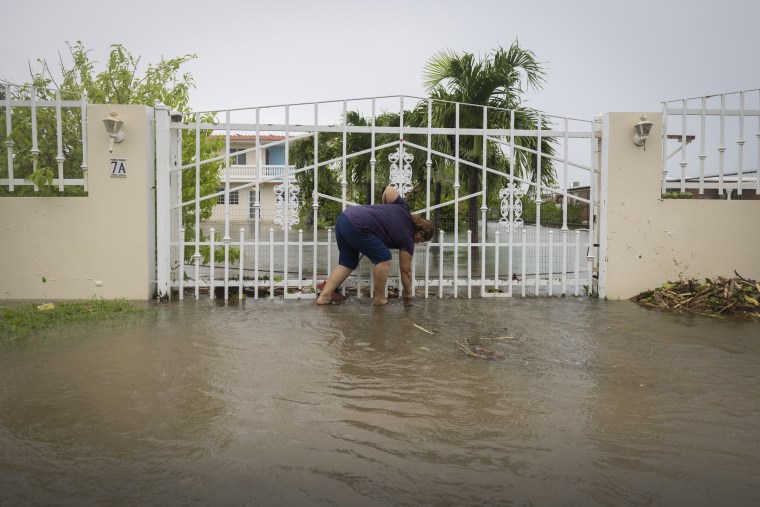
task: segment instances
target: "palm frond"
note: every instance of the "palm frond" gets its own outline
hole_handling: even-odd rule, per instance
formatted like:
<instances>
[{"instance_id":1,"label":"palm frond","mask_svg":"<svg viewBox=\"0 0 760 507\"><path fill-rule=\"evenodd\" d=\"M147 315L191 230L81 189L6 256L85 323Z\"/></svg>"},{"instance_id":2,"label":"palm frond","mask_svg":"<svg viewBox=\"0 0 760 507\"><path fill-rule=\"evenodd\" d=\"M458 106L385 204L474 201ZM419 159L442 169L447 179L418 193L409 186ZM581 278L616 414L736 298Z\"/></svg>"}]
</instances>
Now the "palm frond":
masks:
<instances>
[{"instance_id":1,"label":"palm frond","mask_svg":"<svg viewBox=\"0 0 760 507\"><path fill-rule=\"evenodd\" d=\"M423 70L423 84L427 92L430 92L443 81L451 77L451 63L460 59L460 54L455 51L448 49L437 51L427 62Z\"/></svg>"}]
</instances>

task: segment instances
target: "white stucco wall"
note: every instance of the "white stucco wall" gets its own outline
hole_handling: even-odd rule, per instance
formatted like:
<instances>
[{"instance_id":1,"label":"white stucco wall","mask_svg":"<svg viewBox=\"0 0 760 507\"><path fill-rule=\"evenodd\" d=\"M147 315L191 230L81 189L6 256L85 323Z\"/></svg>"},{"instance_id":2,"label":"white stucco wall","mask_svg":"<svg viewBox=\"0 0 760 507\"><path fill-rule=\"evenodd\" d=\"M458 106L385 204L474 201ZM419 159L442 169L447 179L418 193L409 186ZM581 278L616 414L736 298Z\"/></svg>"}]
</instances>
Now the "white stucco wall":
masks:
<instances>
[{"instance_id":1,"label":"white stucco wall","mask_svg":"<svg viewBox=\"0 0 760 507\"><path fill-rule=\"evenodd\" d=\"M660 198L662 147L662 113L646 113L653 126L645 150L633 143L633 125L639 121L640 113L610 113L604 116L601 160L602 178L601 193L602 209L607 208L606 223L602 220L600 243L606 247L606 256L600 260L600 295L604 289L609 299L629 298L643 291L657 287L670 280L734 275L734 270L746 277L760 280L760 239L757 222L760 217L760 201L674 200Z\"/></svg>"},{"instance_id":2,"label":"white stucco wall","mask_svg":"<svg viewBox=\"0 0 760 507\"><path fill-rule=\"evenodd\" d=\"M152 109L144 106L90 105L87 110L88 132L89 197L26 197L0 199L0 276L0 298L41 300L78 299L95 296L109 298L149 299L155 288L155 249ZM125 140L115 144L112 156L108 150L108 137L101 121L112 111L116 111L124 122ZM127 178L111 178L109 161L111 157L127 159Z\"/></svg>"}]
</instances>

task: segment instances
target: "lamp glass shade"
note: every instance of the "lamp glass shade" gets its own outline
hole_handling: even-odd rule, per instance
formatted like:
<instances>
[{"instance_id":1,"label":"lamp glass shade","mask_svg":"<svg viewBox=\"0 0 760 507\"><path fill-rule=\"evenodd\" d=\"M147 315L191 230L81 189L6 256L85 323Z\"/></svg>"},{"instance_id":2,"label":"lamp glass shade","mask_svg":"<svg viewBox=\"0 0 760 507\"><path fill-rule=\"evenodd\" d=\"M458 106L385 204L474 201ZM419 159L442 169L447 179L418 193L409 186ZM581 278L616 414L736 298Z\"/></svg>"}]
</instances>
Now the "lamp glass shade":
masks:
<instances>
[{"instance_id":1,"label":"lamp glass shade","mask_svg":"<svg viewBox=\"0 0 760 507\"><path fill-rule=\"evenodd\" d=\"M652 122L646 121L641 121L635 125L636 133L642 136L648 136L651 130L652 126Z\"/></svg>"},{"instance_id":2,"label":"lamp glass shade","mask_svg":"<svg viewBox=\"0 0 760 507\"><path fill-rule=\"evenodd\" d=\"M113 135L117 134L123 125L123 121L113 118L107 118L103 120L106 129L109 135Z\"/></svg>"}]
</instances>

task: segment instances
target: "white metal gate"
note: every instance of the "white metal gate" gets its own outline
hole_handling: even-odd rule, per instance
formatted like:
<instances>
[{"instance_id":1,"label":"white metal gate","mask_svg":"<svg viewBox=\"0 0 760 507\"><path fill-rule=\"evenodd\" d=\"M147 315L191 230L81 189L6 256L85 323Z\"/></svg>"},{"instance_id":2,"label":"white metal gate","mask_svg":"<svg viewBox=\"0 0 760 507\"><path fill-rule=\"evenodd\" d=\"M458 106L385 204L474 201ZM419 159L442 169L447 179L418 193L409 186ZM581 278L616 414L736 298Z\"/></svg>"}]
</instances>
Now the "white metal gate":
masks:
<instances>
[{"instance_id":1,"label":"white metal gate","mask_svg":"<svg viewBox=\"0 0 760 507\"><path fill-rule=\"evenodd\" d=\"M402 195L417 187L411 209L436 223L439 231L431 242L416 246L413 267L413 284L418 297L495 297L590 294L595 291L595 272L598 260L598 141L594 121L555 117L527 110L512 111L405 96L392 96L173 115L159 105L156 110L158 295L164 297L194 295L298 298L314 298L338 256L332 227L338 212L348 206L377 202L384 186L392 183ZM342 289L359 297L372 296L371 267L365 259ZM392 264L388 290L401 290L397 263ZM209 187L203 171L219 174L219 186ZM264 151L285 156L277 165L269 165ZM210 138L219 145L216 151L207 152ZM218 203L204 211L203 202ZM555 217L554 223L547 223L547 214Z\"/></svg>"}]
</instances>

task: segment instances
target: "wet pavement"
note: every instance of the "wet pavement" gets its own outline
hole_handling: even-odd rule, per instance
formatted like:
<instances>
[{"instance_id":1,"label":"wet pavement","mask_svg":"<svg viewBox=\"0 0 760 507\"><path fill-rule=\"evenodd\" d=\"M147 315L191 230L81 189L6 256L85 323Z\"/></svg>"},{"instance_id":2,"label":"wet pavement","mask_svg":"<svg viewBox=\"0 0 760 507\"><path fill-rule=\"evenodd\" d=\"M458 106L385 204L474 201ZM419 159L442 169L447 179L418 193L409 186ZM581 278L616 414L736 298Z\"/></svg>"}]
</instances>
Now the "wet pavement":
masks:
<instances>
[{"instance_id":1,"label":"wet pavement","mask_svg":"<svg viewBox=\"0 0 760 507\"><path fill-rule=\"evenodd\" d=\"M473 505L760 505L760 323L667 314L645 309L629 302L608 302L581 298L418 300L410 307L396 301L383 308L372 307L370 299L350 299L338 305L318 307L311 301L185 301L159 305L154 316L125 322L67 327L21 343L0 346L0 505ZM504 355L490 361L467 356L453 343L466 339Z\"/></svg>"}]
</instances>

